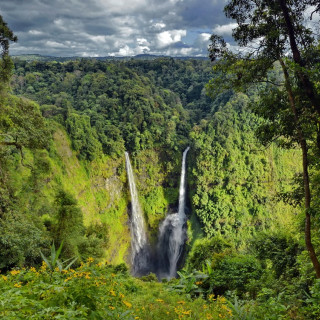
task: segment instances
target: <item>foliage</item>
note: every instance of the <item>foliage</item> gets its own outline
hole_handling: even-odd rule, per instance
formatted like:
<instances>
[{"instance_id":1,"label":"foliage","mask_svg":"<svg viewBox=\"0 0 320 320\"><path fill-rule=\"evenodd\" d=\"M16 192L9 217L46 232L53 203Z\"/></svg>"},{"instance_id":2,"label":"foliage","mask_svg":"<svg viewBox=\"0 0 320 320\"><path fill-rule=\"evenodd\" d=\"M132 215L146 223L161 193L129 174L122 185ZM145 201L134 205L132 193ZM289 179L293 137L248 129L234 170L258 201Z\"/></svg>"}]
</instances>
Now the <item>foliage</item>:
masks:
<instances>
[{"instance_id":1,"label":"foliage","mask_svg":"<svg viewBox=\"0 0 320 320\"><path fill-rule=\"evenodd\" d=\"M57 268L58 268L59 271L62 272L62 270L68 270L77 259L78 258L73 259L71 258L67 260L62 262L59 258L63 245L63 241L62 241L57 251L55 248L55 246L53 242L51 248L51 253L50 258L46 258L41 251L40 253L43 260L51 271L52 271ZM65 266L66 262L67 263L69 262L69 264ZM70 259L71 260L73 261L70 262Z\"/></svg>"},{"instance_id":2,"label":"foliage","mask_svg":"<svg viewBox=\"0 0 320 320\"><path fill-rule=\"evenodd\" d=\"M13 268L9 273L0 275L1 291L0 316L5 319L21 318L38 319L142 319L206 319L216 319L220 318L231 319L232 312L228 306L226 299L220 297L216 300L205 301L201 298L192 301L184 293L168 292L166 284L145 282L130 277L127 273L123 273L120 269L109 265L95 264L92 258L90 258L77 269L57 271L49 271L45 263L38 269L34 268L18 270Z\"/></svg>"},{"instance_id":3,"label":"foliage","mask_svg":"<svg viewBox=\"0 0 320 320\"><path fill-rule=\"evenodd\" d=\"M213 262L213 271L209 279L210 285L210 289L213 293L221 295L225 294L227 290L234 291L240 297L246 293L248 293L254 297L257 291L256 283L253 281L261 279L263 270L259 260L247 254L245 255L237 254L239 255L226 255L218 260Z\"/></svg>"},{"instance_id":4,"label":"foliage","mask_svg":"<svg viewBox=\"0 0 320 320\"><path fill-rule=\"evenodd\" d=\"M40 249L46 247L48 243L48 235L45 231L39 220L37 221L33 218L11 213L6 213L0 220L0 226L1 230L0 239L0 266L1 270L6 270L11 268L14 266L33 266L38 264L41 262L40 253Z\"/></svg>"},{"instance_id":5,"label":"foliage","mask_svg":"<svg viewBox=\"0 0 320 320\"><path fill-rule=\"evenodd\" d=\"M284 234L278 233L265 233L257 234L257 236L252 239L251 244L260 261L271 262L276 277L279 278L280 276L292 278L298 276L299 272L297 262L297 257L302 251L302 247L292 236Z\"/></svg>"},{"instance_id":6,"label":"foliage","mask_svg":"<svg viewBox=\"0 0 320 320\"><path fill-rule=\"evenodd\" d=\"M10 42L17 42L17 38L8 26L6 22L3 19L1 15L0 18L0 43L1 49L0 72L0 90L1 92L10 79L13 64L9 56L9 46Z\"/></svg>"},{"instance_id":7,"label":"foliage","mask_svg":"<svg viewBox=\"0 0 320 320\"><path fill-rule=\"evenodd\" d=\"M221 253L226 249L231 247L231 245L221 237L217 236L209 239L203 238L205 239L200 239L196 240L192 247L192 248L188 255L186 263L188 270L196 269L197 270L201 270L203 265L206 261L210 261L210 262L215 253Z\"/></svg>"},{"instance_id":8,"label":"foliage","mask_svg":"<svg viewBox=\"0 0 320 320\"><path fill-rule=\"evenodd\" d=\"M181 269L183 270L178 271L178 279L177 283L174 283L170 285L171 290L187 294L192 297L196 296L200 296L198 295L203 292L203 291L200 286L203 282L208 276L205 274L195 270L194 269L191 273L187 270Z\"/></svg>"},{"instance_id":9,"label":"foliage","mask_svg":"<svg viewBox=\"0 0 320 320\"><path fill-rule=\"evenodd\" d=\"M64 240L64 254L69 258L79 255L79 246L84 239L85 230L83 223L83 216L81 210L77 205L76 199L69 193L63 190L61 190L57 193L55 201L57 206L57 215L56 219L57 223L53 228L54 229L53 234L54 239L59 243L62 243Z\"/></svg>"},{"instance_id":10,"label":"foliage","mask_svg":"<svg viewBox=\"0 0 320 320\"><path fill-rule=\"evenodd\" d=\"M258 132L266 144L280 137L289 142L283 144L290 147L298 142L302 152L302 160L305 209L305 243L318 279L320 275L320 265L315 248L312 242L311 229L311 216L309 212L313 210L312 195L312 188L309 177L310 163L310 154L309 149L315 146L319 150L319 132L318 128L320 111L320 97L312 70L316 64L312 56L319 54L312 28L305 21L306 15L311 15L307 11L319 12L319 7L314 8L314 1L287 1L283 0L275 1L246 1L230 0L224 9L226 16L236 20L237 25L233 32L233 37L240 47L246 47L246 50L235 53L228 49L224 40L220 37L213 35L210 50L211 61L222 58L215 66L215 69L221 76L212 80L208 87L214 92L228 88L235 88L240 91L255 84L258 88L261 97L258 108L254 108L256 113L265 120ZM276 61L281 65L282 79L273 76L272 70ZM268 94L263 93L265 86L257 85L262 82L266 84ZM251 47L252 42L256 42L255 46ZM290 49L291 56L287 57Z\"/></svg>"},{"instance_id":11,"label":"foliage","mask_svg":"<svg viewBox=\"0 0 320 320\"><path fill-rule=\"evenodd\" d=\"M220 234L233 239L237 245L249 238L258 231L272 227L274 219L278 225L278 217L286 212L289 221L291 208L284 203L272 201L277 193L282 191L291 190L290 179L294 172L298 172L299 162L294 155L294 151L287 152L281 151L273 146L264 150L254 135L254 129L258 126L260 119L252 114L248 109L250 98L243 94L233 94L229 92L217 97L212 112L212 117L207 120L202 120L199 125L195 125L190 135L193 152L192 167L190 182L194 191L191 194L193 207L203 226L205 233L209 236Z\"/></svg>"}]
</instances>

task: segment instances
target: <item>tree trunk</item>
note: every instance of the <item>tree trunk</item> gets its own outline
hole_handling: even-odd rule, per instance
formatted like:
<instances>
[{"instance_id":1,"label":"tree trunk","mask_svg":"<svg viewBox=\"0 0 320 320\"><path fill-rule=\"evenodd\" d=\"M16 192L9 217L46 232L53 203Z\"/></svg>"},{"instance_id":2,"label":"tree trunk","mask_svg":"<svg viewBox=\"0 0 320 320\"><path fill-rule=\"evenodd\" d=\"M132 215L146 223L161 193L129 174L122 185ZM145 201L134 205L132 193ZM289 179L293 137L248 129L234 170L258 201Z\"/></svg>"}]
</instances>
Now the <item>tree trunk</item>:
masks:
<instances>
[{"instance_id":1,"label":"tree trunk","mask_svg":"<svg viewBox=\"0 0 320 320\"><path fill-rule=\"evenodd\" d=\"M294 62L298 64L300 67L304 67L304 64L297 43L293 24L291 20L288 8L285 0L278 0L283 14L288 32L289 40ZM319 99L316 95L313 85L309 78L307 74L300 69L299 71L295 71L301 83L301 85L306 95L320 117L320 103Z\"/></svg>"},{"instance_id":2,"label":"tree trunk","mask_svg":"<svg viewBox=\"0 0 320 320\"><path fill-rule=\"evenodd\" d=\"M282 59L279 59L285 78L285 84L289 99L289 101L295 120L299 137L299 141L302 152L303 168L304 195L305 197L305 239L306 247L309 253L309 255L316 273L316 277L320 279L320 264L315 252L314 247L312 243L311 230L311 217L310 213L311 205L311 199L310 182L308 168L308 149L306 139L304 136L303 131L300 125L299 120L299 116L295 105L295 101L291 86L287 69Z\"/></svg>"}]
</instances>

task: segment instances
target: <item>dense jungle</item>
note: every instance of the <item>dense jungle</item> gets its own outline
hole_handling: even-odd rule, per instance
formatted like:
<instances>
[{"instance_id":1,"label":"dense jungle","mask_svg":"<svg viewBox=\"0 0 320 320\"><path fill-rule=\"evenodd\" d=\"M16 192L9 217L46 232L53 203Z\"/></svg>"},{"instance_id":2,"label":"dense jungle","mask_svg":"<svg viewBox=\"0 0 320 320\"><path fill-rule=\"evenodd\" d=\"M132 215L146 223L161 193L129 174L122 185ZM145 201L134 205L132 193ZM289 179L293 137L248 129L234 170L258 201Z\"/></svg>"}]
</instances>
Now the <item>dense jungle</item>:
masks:
<instances>
[{"instance_id":1,"label":"dense jungle","mask_svg":"<svg viewBox=\"0 0 320 320\"><path fill-rule=\"evenodd\" d=\"M1 17L0 25L2 54L0 65L0 319L282 319L320 319L319 215L320 167L320 124L320 51L319 40L310 33L300 18L304 9L287 1L287 11L262 1L269 11L249 13L238 1L230 1L224 11L239 24L233 35L242 47L254 39L265 37L257 53L246 51L236 55L219 36L212 35L208 59L141 56L122 59L60 58L33 55L9 56L9 44L18 40ZM124 152L130 155L150 250L155 252L159 238L159 230L166 216L178 213L182 152L190 147L186 160L186 220L184 224L185 238L175 277L160 277L151 271L138 277L133 276L131 233L132 203ZM292 35L286 13L295 21ZM311 1L302 1L303 5L317 6Z\"/></svg>"}]
</instances>

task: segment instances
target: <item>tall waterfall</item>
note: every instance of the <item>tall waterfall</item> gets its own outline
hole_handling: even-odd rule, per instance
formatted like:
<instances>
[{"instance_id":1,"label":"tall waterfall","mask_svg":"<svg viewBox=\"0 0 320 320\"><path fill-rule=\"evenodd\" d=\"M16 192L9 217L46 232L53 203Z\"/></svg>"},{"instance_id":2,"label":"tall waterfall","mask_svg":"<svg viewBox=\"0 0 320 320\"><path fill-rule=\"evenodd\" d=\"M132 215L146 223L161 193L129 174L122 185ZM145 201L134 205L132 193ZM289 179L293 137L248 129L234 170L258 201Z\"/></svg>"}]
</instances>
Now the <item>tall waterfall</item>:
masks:
<instances>
[{"instance_id":1,"label":"tall waterfall","mask_svg":"<svg viewBox=\"0 0 320 320\"><path fill-rule=\"evenodd\" d=\"M177 276L176 275L179 259L183 250L183 247L186 240L186 216L185 212L186 202L186 157L189 150L189 146L183 153L179 195L179 205L178 212L173 214L168 214L166 218L160 226L159 231L160 232L158 246L158 275L160 279L165 277L170 278Z\"/></svg>"},{"instance_id":2,"label":"tall waterfall","mask_svg":"<svg viewBox=\"0 0 320 320\"><path fill-rule=\"evenodd\" d=\"M131 216L130 223L131 237L132 259L133 275L141 275L147 273L149 270L150 258L145 225L142 211L139 202L138 197L138 193L136 187L132 168L128 152L125 153L126 166L129 184L131 197Z\"/></svg>"}]
</instances>

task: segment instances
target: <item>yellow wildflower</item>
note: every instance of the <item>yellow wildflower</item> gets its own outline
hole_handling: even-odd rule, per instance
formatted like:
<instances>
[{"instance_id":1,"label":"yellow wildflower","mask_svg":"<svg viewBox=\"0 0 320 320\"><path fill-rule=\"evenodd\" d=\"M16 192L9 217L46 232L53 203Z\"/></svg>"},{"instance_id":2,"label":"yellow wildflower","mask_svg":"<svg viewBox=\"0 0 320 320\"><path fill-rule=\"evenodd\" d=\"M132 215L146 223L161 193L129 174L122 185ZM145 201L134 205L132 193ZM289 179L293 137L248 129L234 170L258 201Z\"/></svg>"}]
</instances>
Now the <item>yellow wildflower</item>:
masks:
<instances>
[{"instance_id":1,"label":"yellow wildflower","mask_svg":"<svg viewBox=\"0 0 320 320\"><path fill-rule=\"evenodd\" d=\"M10 271L11 275L14 275L12 276L19 274L20 272L20 270L14 270Z\"/></svg>"},{"instance_id":2,"label":"yellow wildflower","mask_svg":"<svg viewBox=\"0 0 320 320\"><path fill-rule=\"evenodd\" d=\"M95 259L91 257L90 256L87 260L88 263L92 263L94 260Z\"/></svg>"},{"instance_id":3,"label":"yellow wildflower","mask_svg":"<svg viewBox=\"0 0 320 320\"><path fill-rule=\"evenodd\" d=\"M200 285L204 282L201 281L199 281L194 283L197 285Z\"/></svg>"},{"instance_id":4,"label":"yellow wildflower","mask_svg":"<svg viewBox=\"0 0 320 320\"><path fill-rule=\"evenodd\" d=\"M20 288L21 286L21 282L17 283L16 284L15 282L14 287Z\"/></svg>"},{"instance_id":5,"label":"yellow wildflower","mask_svg":"<svg viewBox=\"0 0 320 320\"><path fill-rule=\"evenodd\" d=\"M112 296L116 296L116 294L114 290L111 290L109 291Z\"/></svg>"},{"instance_id":6,"label":"yellow wildflower","mask_svg":"<svg viewBox=\"0 0 320 320\"><path fill-rule=\"evenodd\" d=\"M57 272L61 271L60 270L59 267L56 267L54 270Z\"/></svg>"},{"instance_id":7,"label":"yellow wildflower","mask_svg":"<svg viewBox=\"0 0 320 320\"><path fill-rule=\"evenodd\" d=\"M176 303L181 304L185 304L185 301L181 300L183 301L179 301Z\"/></svg>"},{"instance_id":8,"label":"yellow wildflower","mask_svg":"<svg viewBox=\"0 0 320 320\"><path fill-rule=\"evenodd\" d=\"M37 272L35 268L33 266L32 268L31 266L30 271L36 273Z\"/></svg>"},{"instance_id":9,"label":"yellow wildflower","mask_svg":"<svg viewBox=\"0 0 320 320\"><path fill-rule=\"evenodd\" d=\"M164 302L164 300L160 299L156 299L157 302Z\"/></svg>"},{"instance_id":10,"label":"yellow wildflower","mask_svg":"<svg viewBox=\"0 0 320 320\"><path fill-rule=\"evenodd\" d=\"M45 271L47 267L47 265L45 261L43 261L42 264L41 268L40 266L41 271Z\"/></svg>"},{"instance_id":11,"label":"yellow wildflower","mask_svg":"<svg viewBox=\"0 0 320 320\"><path fill-rule=\"evenodd\" d=\"M7 279L7 276L2 275L3 280L6 281L7 281L8 277Z\"/></svg>"},{"instance_id":12,"label":"yellow wildflower","mask_svg":"<svg viewBox=\"0 0 320 320\"><path fill-rule=\"evenodd\" d=\"M109 309L114 310L116 308L113 306L109 306Z\"/></svg>"},{"instance_id":13,"label":"yellow wildflower","mask_svg":"<svg viewBox=\"0 0 320 320\"><path fill-rule=\"evenodd\" d=\"M191 310L187 310L189 311L183 311L182 313L186 315L190 315L191 314Z\"/></svg>"},{"instance_id":14,"label":"yellow wildflower","mask_svg":"<svg viewBox=\"0 0 320 320\"><path fill-rule=\"evenodd\" d=\"M122 301L123 303L126 307L131 308L132 306L132 304L131 303L124 300Z\"/></svg>"},{"instance_id":15,"label":"yellow wildflower","mask_svg":"<svg viewBox=\"0 0 320 320\"><path fill-rule=\"evenodd\" d=\"M118 295L122 298L126 297L125 296L125 295L121 293Z\"/></svg>"}]
</instances>

